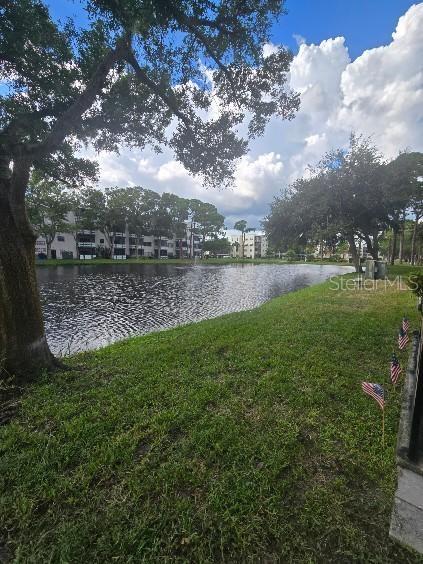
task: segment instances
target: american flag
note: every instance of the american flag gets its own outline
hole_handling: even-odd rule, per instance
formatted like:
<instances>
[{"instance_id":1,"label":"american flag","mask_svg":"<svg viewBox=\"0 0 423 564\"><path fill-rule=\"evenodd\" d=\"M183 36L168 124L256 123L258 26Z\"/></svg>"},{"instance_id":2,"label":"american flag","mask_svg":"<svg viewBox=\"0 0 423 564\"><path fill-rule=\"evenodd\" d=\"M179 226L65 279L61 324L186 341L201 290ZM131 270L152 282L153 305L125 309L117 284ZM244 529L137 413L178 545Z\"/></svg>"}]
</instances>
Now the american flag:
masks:
<instances>
[{"instance_id":1,"label":"american flag","mask_svg":"<svg viewBox=\"0 0 423 564\"><path fill-rule=\"evenodd\" d=\"M408 318L404 317L403 318L402 323L402 327L403 331L407 333L409 329L409 322Z\"/></svg>"},{"instance_id":2,"label":"american flag","mask_svg":"<svg viewBox=\"0 0 423 564\"><path fill-rule=\"evenodd\" d=\"M400 375L402 371L399 361L395 353L393 353L391 362L390 367L391 380L393 384L396 384Z\"/></svg>"},{"instance_id":3,"label":"american flag","mask_svg":"<svg viewBox=\"0 0 423 564\"><path fill-rule=\"evenodd\" d=\"M362 382L362 388L365 393L374 398L382 409L384 409L385 401L385 393L383 388L380 384L366 382Z\"/></svg>"},{"instance_id":4,"label":"american flag","mask_svg":"<svg viewBox=\"0 0 423 564\"><path fill-rule=\"evenodd\" d=\"M402 327L401 327L399 331L398 340L398 345L400 350L404 349L407 344L408 344L409 340L409 338L407 332L404 331Z\"/></svg>"}]
</instances>

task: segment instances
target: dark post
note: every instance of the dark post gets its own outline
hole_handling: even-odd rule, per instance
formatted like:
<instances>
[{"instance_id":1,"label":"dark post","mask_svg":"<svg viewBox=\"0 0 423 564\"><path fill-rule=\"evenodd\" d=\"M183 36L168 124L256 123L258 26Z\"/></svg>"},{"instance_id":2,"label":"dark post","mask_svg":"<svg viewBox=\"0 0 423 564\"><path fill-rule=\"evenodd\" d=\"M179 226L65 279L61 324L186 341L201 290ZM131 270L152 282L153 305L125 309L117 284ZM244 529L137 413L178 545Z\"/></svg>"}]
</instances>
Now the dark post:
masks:
<instances>
[{"instance_id":1,"label":"dark post","mask_svg":"<svg viewBox=\"0 0 423 564\"><path fill-rule=\"evenodd\" d=\"M416 373L415 371L416 382L414 402L410 433L409 453L408 455L410 460L417 463L423 454L423 351L423 344L422 331L420 333L417 356Z\"/></svg>"}]
</instances>

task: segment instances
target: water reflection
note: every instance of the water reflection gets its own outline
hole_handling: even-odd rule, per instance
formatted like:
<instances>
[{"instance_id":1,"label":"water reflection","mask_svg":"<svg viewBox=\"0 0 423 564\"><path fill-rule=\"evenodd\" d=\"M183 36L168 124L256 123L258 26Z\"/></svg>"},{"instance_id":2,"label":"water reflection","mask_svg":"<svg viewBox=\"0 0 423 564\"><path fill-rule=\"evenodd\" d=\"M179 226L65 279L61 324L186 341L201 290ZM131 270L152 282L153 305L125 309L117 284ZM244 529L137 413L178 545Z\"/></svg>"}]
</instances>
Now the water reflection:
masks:
<instances>
[{"instance_id":1,"label":"water reflection","mask_svg":"<svg viewBox=\"0 0 423 564\"><path fill-rule=\"evenodd\" d=\"M37 268L48 340L52 351L58 355L65 355L106 345L131 335L147 333L236 311L251 309L276 296L317 283L332 275L350 271L350 267L297 265L199 265L193 266L162 264L112 264L101 266L65 266Z\"/></svg>"}]
</instances>

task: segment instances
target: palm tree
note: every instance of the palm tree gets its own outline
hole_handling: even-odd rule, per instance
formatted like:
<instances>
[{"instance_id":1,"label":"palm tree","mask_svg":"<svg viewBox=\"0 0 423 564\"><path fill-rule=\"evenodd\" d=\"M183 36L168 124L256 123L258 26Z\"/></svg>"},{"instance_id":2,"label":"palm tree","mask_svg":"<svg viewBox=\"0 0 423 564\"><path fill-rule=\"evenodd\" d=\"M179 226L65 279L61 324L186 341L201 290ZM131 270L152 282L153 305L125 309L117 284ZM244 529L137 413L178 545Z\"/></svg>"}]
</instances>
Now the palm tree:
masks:
<instances>
[{"instance_id":1,"label":"palm tree","mask_svg":"<svg viewBox=\"0 0 423 564\"><path fill-rule=\"evenodd\" d=\"M251 232L256 230L256 228L251 227L247 228L247 221L245 220L240 220L235 223L234 228L236 230L240 231L241 233L241 258L244 258L245 234L248 232Z\"/></svg>"}]
</instances>

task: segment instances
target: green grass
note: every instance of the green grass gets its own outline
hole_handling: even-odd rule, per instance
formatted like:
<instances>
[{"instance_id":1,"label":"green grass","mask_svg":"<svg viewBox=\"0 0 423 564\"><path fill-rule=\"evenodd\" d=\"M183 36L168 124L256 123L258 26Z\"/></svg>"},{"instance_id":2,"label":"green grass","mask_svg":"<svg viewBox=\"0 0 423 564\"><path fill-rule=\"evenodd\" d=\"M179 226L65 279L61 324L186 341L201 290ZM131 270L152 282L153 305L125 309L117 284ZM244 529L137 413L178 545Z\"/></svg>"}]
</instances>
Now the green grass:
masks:
<instances>
[{"instance_id":1,"label":"green grass","mask_svg":"<svg viewBox=\"0 0 423 564\"><path fill-rule=\"evenodd\" d=\"M61 266L82 265L86 266L107 265L136 264L180 264L190 264L194 262L189 259L149 259L145 258L120 260L114 260L102 258L98 258L94 259L85 260L77 259L54 259L36 260L36 266Z\"/></svg>"},{"instance_id":2,"label":"green grass","mask_svg":"<svg viewBox=\"0 0 423 564\"><path fill-rule=\"evenodd\" d=\"M408 264L401 265L397 264L388 266L388 274L391 279L396 276L400 276L407 277L411 274L415 272L423 272L423 266L412 266Z\"/></svg>"},{"instance_id":3,"label":"green grass","mask_svg":"<svg viewBox=\"0 0 423 564\"><path fill-rule=\"evenodd\" d=\"M81 265L88 265L90 266L110 264L116 265L117 264L185 264L262 264L276 263L277 264L304 264L304 261L299 261L289 262L285 260L268 258L250 259L231 258L225 259L218 259L214 258L206 259L198 259L195 261L191 259L152 259L144 258L120 260L115 260L98 258L98 259L83 260L77 259L54 259L36 260L36 266L58 266ZM338 264L332 261L317 261L306 263L319 265L324 264ZM348 264L345 262L340 264Z\"/></svg>"},{"instance_id":4,"label":"green grass","mask_svg":"<svg viewBox=\"0 0 423 564\"><path fill-rule=\"evenodd\" d=\"M381 382L389 376L389 361L402 315L408 314L413 330L419 325L414 299L410 293L380 284L377 290L335 290L330 282L275 299L257 309L129 340L69 359L72 370L44 377L24 394L18 415L0 431L0 537L15 562L346 562L422 562L422 558L391 541L387 534L396 481L395 448L401 391L390 388L386 417L386 449L381 447L381 411L375 402L360 391L361 380ZM406 352L399 354L403 366L407 360Z\"/></svg>"}]
</instances>

